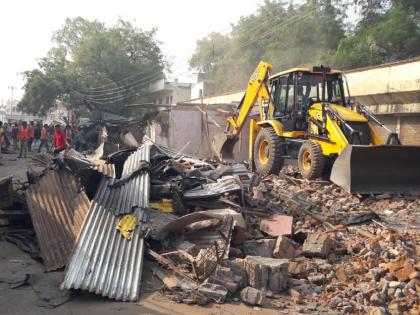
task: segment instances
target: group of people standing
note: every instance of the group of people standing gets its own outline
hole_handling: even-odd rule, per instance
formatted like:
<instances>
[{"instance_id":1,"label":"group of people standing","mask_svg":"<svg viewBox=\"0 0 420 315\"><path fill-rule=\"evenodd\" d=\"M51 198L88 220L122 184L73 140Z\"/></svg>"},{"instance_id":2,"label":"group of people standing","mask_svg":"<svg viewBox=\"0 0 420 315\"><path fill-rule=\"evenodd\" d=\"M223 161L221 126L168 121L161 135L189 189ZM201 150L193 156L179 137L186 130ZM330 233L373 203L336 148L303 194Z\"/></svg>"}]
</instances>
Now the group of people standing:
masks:
<instances>
[{"instance_id":1,"label":"group of people standing","mask_svg":"<svg viewBox=\"0 0 420 315\"><path fill-rule=\"evenodd\" d=\"M53 146L55 154L65 149L69 146L69 141L71 138L71 128L67 128L63 131L59 123L54 126L46 124L42 125L41 123L35 124L32 120L29 124L25 121L18 123L13 123L10 128L7 124L3 124L0 120L0 154L2 146L6 147L13 146L14 150L19 150L19 158L27 157L27 152L36 149L39 154L44 147L48 152Z\"/></svg>"}]
</instances>

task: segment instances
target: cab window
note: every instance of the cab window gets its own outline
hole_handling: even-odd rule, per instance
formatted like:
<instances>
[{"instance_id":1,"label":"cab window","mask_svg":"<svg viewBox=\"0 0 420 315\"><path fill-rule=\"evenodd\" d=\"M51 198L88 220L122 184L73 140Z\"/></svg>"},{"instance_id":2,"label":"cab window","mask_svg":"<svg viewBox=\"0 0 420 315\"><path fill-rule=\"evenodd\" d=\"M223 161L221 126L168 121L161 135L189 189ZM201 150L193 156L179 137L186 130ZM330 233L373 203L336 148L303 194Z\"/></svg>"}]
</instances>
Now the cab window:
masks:
<instances>
[{"instance_id":1,"label":"cab window","mask_svg":"<svg viewBox=\"0 0 420 315\"><path fill-rule=\"evenodd\" d=\"M272 83L272 87L271 96L274 103L274 111L273 115L276 117L280 117L284 115L285 115L286 111L287 90L287 78L283 77L281 77Z\"/></svg>"}]
</instances>

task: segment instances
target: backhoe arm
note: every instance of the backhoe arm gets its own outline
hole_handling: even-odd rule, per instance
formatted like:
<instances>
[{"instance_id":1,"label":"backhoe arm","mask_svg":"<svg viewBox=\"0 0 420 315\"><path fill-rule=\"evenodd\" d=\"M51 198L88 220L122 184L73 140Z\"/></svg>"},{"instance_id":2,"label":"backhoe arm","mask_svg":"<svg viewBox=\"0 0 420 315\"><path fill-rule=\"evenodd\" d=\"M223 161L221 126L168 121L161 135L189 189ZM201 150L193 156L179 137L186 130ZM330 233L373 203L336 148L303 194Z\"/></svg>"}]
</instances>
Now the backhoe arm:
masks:
<instances>
[{"instance_id":1,"label":"backhoe arm","mask_svg":"<svg viewBox=\"0 0 420 315\"><path fill-rule=\"evenodd\" d=\"M267 85L267 81L273 65L263 61L260 62L249 79L247 88L245 94L240 103L234 115L228 118L227 127L226 131L227 131L228 136L233 137L237 136L240 132L248 116L250 111L255 104L258 100L263 101L269 101L269 93ZM262 108L260 108L260 115L262 115Z\"/></svg>"}]
</instances>

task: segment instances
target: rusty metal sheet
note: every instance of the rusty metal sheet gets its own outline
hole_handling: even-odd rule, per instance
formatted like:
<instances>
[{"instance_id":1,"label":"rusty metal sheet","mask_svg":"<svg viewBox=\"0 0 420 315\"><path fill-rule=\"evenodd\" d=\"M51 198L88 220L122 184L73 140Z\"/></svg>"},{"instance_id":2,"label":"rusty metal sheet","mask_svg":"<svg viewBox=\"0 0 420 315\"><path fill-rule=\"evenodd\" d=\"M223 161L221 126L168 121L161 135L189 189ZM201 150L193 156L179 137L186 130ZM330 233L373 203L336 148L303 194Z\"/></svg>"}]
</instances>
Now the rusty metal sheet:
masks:
<instances>
[{"instance_id":1,"label":"rusty metal sheet","mask_svg":"<svg viewBox=\"0 0 420 315\"><path fill-rule=\"evenodd\" d=\"M26 199L33 224L40 248L44 264L47 270L54 270L62 267L66 265L76 239L89 208L90 203L88 198L72 174L61 171L50 170L35 184L31 185L26 192Z\"/></svg>"},{"instance_id":2,"label":"rusty metal sheet","mask_svg":"<svg viewBox=\"0 0 420 315\"><path fill-rule=\"evenodd\" d=\"M104 177L93 200L86 219L76 243L70 262L66 270L65 277L61 285L61 289L83 289L112 299L126 301L136 301L140 293L140 283L143 263L144 241L142 230L146 218L145 211L149 204L149 173L141 173L140 175L132 178L128 182L117 189L113 189L109 187L110 180ZM120 214L124 213L127 208L127 203L131 205L130 211L134 210L139 220L130 240L126 240L118 231L116 227ZM150 160L150 144L144 144L141 148L131 154L124 164L124 169L136 169L140 162ZM114 200L120 200L116 209L110 210Z\"/></svg>"}]
</instances>

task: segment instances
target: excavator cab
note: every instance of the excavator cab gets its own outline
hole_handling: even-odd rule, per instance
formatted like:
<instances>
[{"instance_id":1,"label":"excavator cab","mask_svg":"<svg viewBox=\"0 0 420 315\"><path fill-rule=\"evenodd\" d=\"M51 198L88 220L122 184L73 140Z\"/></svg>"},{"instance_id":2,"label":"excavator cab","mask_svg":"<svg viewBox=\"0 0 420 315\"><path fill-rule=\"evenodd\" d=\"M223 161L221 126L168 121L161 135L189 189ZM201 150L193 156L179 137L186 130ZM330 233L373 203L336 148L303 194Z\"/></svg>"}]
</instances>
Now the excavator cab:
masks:
<instances>
[{"instance_id":1,"label":"excavator cab","mask_svg":"<svg viewBox=\"0 0 420 315\"><path fill-rule=\"evenodd\" d=\"M398 193L420 190L420 169L417 164L420 159L420 146L402 146L397 134L392 132L362 105L349 104L345 96L342 72L325 67L296 68L270 76L271 65L261 61L249 80L246 92L234 115L229 118L225 133L220 137L222 141L218 148L223 153L221 158L228 156L253 106L259 104L259 119L249 119L249 157L250 163L260 175L277 174L283 166L285 159L296 159L301 175L307 179L316 179L331 169L331 180L352 193ZM390 133L386 143L381 139L375 127L385 128Z\"/></svg>"}]
</instances>

